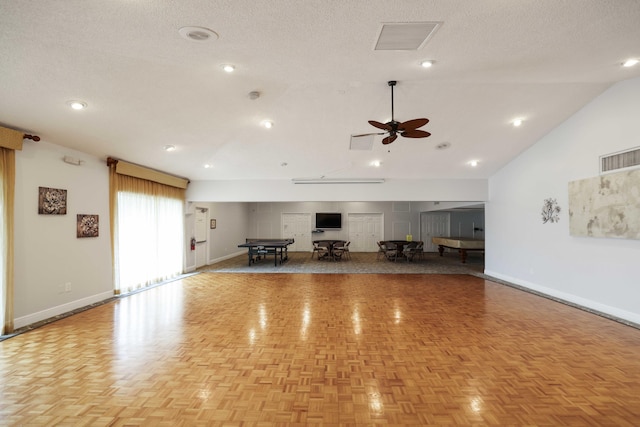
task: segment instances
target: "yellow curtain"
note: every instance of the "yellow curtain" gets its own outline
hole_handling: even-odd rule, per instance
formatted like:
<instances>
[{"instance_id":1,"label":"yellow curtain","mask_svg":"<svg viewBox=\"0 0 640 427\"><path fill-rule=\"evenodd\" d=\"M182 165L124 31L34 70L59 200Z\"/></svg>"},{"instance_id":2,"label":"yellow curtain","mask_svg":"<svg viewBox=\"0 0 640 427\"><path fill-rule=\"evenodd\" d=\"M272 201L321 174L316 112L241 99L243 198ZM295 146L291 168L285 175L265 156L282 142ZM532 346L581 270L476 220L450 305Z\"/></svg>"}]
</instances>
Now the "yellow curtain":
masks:
<instances>
[{"instance_id":1,"label":"yellow curtain","mask_svg":"<svg viewBox=\"0 0 640 427\"><path fill-rule=\"evenodd\" d=\"M2 240L2 256L0 262L0 279L1 285L0 308L0 324L2 328L0 335L7 334L13 332L14 306L13 307L14 293L14 206L15 184L15 150L0 147L0 178L1 182L0 199L0 220L1 224L0 229L0 236Z\"/></svg>"},{"instance_id":2,"label":"yellow curtain","mask_svg":"<svg viewBox=\"0 0 640 427\"><path fill-rule=\"evenodd\" d=\"M111 234L114 286L115 294L132 291L137 288L165 280L182 272L182 262L184 217L185 189L125 174L117 167L118 161L109 160L108 164L110 168L110 228ZM168 263L175 266L167 270ZM162 175L160 181L166 182Z\"/></svg>"}]
</instances>

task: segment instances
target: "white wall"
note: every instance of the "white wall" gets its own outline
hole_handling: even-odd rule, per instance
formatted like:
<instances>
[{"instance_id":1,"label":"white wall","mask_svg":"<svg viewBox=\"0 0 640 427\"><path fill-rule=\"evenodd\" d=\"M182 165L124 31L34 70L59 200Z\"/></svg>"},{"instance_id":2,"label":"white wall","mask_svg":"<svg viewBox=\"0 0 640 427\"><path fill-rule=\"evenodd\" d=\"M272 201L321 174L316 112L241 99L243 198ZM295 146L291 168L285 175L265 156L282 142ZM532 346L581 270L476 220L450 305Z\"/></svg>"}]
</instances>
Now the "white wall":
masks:
<instances>
[{"instance_id":1,"label":"white wall","mask_svg":"<svg viewBox=\"0 0 640 427\"><path fill-rule=\"evenodd\" d=\"M25 142L23 150L16 153L15 244L15 280L14 319L15 327L21 327L111 297L113 293L110 244L108 193L108 169L105 162L91 156L41 141L37 142ZM66 189L68 200L66 215L38 215L38 191L39 187ZM76 238L76 214L99 214L99 238ZM66 155L84 160L84 164L77 166L64 163L62 159ZM65 283L70 283L71 291L65 291Z\"/></svg>"},{"instance_id":2,"label":"white wall","mask_svg":"<svg viewBox=\"0 0 640 427\"><path fill-rule=\"evenodd\" d=\"M640 278L638 266L640 258L640 240L601 239L570 237L569 232L568 201L568 182L599 175L599 156L640 145L640 78L620 82L597 98L492 177L489 182L490 201L486 205L486 249L485 272L489 275L640 324ZM541 213L543 201L548 198L556 198L562 210L559 223L542 224ZM526 125L535 126L535 118Z\"/></svg>"},{"instance_id":3,"label":"white wall","mask_svg":"<svg viewBox=\"0 0 640 427\"><path fill-rule=\"evenodd\" d=\"M384 234L383 239L405 239L407 233L394 233L394 223L396 229L406 228L416 241L420 236L420 212L430 211L432 204L424 202L389 202L385 201L371 202L344 202L285 202L251 203L249 235L258 237L258 222L270 224L274 236L259 236L260 237L280 237L281 218L283 213L312 213L312 228L314 228L315 212L339 212L343 214L343 228L338 230L326 230L320 235L314 235L311 239L349 239L347 222L349 213L382 213L384 219L383 228ZM465 230L472 228L472 221L482 217L482 212L471 215L465 215L461 213L457 218L456 227L462 223Z\"/></svg>"}]
</instances>

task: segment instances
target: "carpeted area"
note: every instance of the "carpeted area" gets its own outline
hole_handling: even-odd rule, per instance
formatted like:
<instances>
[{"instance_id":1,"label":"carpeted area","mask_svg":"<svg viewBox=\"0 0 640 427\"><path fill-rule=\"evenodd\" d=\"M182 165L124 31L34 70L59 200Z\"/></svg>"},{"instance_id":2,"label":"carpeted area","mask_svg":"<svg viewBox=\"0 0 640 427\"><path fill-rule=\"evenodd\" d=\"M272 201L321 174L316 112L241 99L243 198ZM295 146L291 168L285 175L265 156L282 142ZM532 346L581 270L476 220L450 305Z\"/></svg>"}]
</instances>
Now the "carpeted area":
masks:
<instances>
[{"instance_id":1,"label":"carpeted area","mask_svg":"<svg viewBox=\"0 0 640 427\"><path fill-rule=\"evenodd\" d=\"M463 274L482 275L484 270L484 258L482 253L470 253L465 264L461 263L458 253L446 253L441 257L436 253L425 253L423 259L415 259L410 262L400 258L396 261L390 261L375 253L351 253L351 259L344 259L339 261L319 260L309 252L290 252L288 261L275 267L272 255L249 266L247 254L245 254L200 268L198 272L226 272L249 273L346 273L424 274Z\"/></svg>"}]
</instances>

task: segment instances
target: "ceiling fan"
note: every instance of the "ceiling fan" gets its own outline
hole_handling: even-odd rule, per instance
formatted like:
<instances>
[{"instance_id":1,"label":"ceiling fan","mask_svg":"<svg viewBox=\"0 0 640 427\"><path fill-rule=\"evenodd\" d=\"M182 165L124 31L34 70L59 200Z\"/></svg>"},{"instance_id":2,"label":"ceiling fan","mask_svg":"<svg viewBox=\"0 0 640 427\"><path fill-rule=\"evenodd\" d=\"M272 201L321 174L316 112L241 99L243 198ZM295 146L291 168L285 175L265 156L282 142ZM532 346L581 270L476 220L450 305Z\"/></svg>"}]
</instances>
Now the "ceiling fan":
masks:
<instances>
[{"instance_id":1,"label":"ceiling fan","mask_svg":"<svg viewBox=\"0 0 640 427\"><path fill-rule=\"evenodd\" d=\"M388 84L391 88L391 110L392 114L391 121L386 123L382 123L372 120L368 121L368 123L377 128L384 130L386 132L369 134L353 135L354 137L370 135L383 135L388 133L388 136L383 139L382 143L386 145L391 143L397 139L398 135L409 138L424 138L431 135L429 132L417 129L429 123L429 119L425 118L420 118L402 122L395 121L394 116L394 104L393 89L397 82L395 81L389 81Z\"/></svg>"}]
</instances>

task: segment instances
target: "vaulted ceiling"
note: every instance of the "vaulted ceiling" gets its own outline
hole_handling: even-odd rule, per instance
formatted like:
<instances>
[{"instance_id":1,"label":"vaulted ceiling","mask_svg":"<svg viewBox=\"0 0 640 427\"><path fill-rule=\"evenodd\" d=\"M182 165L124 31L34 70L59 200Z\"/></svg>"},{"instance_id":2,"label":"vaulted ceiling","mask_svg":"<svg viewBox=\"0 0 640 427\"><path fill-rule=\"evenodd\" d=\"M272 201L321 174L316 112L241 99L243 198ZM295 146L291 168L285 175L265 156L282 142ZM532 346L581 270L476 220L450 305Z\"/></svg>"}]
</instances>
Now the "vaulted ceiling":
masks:
<instances>
[{"instance_id":1,"label":"vaulted ceiling","mask_svg":"<svg viewBox=\"0 0 640 427\"><path fill-rule=\"evenodd\" d=\"M40 136L42 140L104 158L112 156L195 180L320 178L487 178L617 81L640 76L640 66L622 67L624 60L640 57L640 3L636 0L547 0L525 1L487 0L274 0L191 0L45 1L35 0L0 0L0 125ZM351 135L378 132L368 121L388 122L391 118L390 80L398 81L394 91L394 118L399 121L425 117L431 121L421 129L432 133L429 138L399 138L390 145L382 145L382 134L352 140ZM376 49L381 33L389 43L414 42L407 50ZM433 23L435 30L429 34L410 34L423 23ZM85 109L77 112L68 106L73 99L87 104ZM236 67L230 74L221 69L226 63ZM260 125L265 119L273 122L271 130ZM423 60L433 60L433 67L422 68ZM520 127L511 125L516 117L523 121Z\"/></svg>"}]
</instances>

